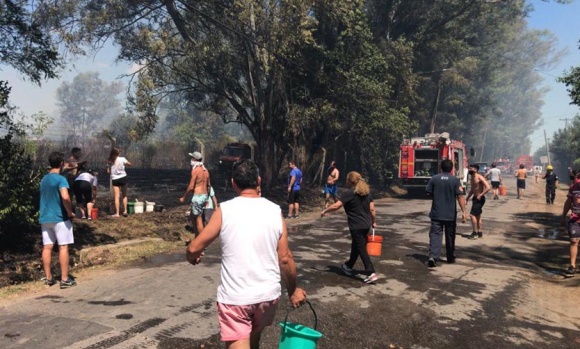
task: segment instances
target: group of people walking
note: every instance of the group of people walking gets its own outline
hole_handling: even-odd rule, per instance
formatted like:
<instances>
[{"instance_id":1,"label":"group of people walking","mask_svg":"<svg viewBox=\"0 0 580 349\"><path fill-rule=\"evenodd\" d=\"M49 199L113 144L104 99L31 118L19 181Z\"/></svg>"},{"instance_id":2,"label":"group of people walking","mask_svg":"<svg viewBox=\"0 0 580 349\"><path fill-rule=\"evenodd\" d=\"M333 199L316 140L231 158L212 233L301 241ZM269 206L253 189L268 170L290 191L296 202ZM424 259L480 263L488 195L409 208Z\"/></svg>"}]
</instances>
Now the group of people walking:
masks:
<instances>
[{"instance_id":1,"label":"group of people walking","mask_svg":"<svg viewBox=\"0 0 580 349\"><path fill-rule=\"evenodd\" d=\"M190 210L197 237L187 243L186 258L193 266L200 263L208 246L219 237L221 248L221 280L217 293L217 308L221 338L228 348L258 348L263 328L272 324L281 296L281 280L286 286L290 305L297 308L306 301L306 292L297 285L295 263L288 242L288 233L285 218L299 218L300 187L303 175L294 162L289 163L290 173L288 179L288 214L284 216L279 206L261 195L261 180L258 167L252 160L242 160L233 165L231 178L233 188L237 195L234 199L218 204L201 153L190 153L192 170L189 185L179 201L184 202L192 194ZM467 201L472 200L470 215L473 231L471 239L482 238L482 211L486 193L493 189L494 200L498 199L497 189L502 182L501 173L493 170L487 175L491 180L491 187L484 175L478 174L478 165L470 165L471 183L467 196L459 179L452 175L453 165L452 160L442 160L441 172L430 179L425 190L432 199L430 216L428 268L437 267L442 249L442 239L445 235L447 264L456 262L455 243L457 214L459 205L462 223L467 221ZM368 234L377 226L374 201L369 186L360 173L353 171L346 175L346 189L338 196L337 185L340 174L333 160L327 170L325 189L325 205L320 217L344 207L352 240L349 258L340 267L344 275L355 276L355 263L360 258L364 266L363 283L375 283L379 278L366 248ZM71 186L61 174L62 167L69 171L79 169L70 158L65 165L63 153L52 153L48 159L52 170L42 179L40 214L44 247L42 254L46 285L57 283L50 270L50 256L54 244L58 243L61 268L60 288L73 287L77 283L68 273L68 245L74 242L71 220L75 216L68 190ZM572 215L567 224L571 242L570 249L571 265L566 272L574 274L576 270L575 262L580 238L580 174L570 188L563 213L563 222L571 209ZM132 165L115 147L108 160L108 169L115 189L116 217L127 214L126 189L127 181L125 167ZM558 179L548 172L544 177L548 184L546 191L547 202L553 203L552 183L557 184ZM74 180L86 181L81 169ZM78 203L90 198L83 195ZM203 218L205 212L214 213ZM86 192L86 185L79 186Z\"/></svg>"},{"instance_id":2,"label":"group of people walking","mask_svg":"<svg viewBox=\"0 0 580 349\"><path fill-rule=\"evenodd\" d=\"M470 190L465 200L465 192L460 180L451 174L453 167L453 161L444 159L441 163L441 172L430 179L426 187L426 192L433 200L430 213L431 225L429 232L429 253L427 265L431 268L436 267L441 253L443 232L444 232L447 258L447 263L454 263L456 259L455 250L457 211L457 204L459 204L463 223L466 221L466 204L472 197L472 204L470 214L473 231L469 238L476 239L483 237L482 226L482 210L485 203L485 195L492 187L494 200L498 200L497 190L503 181L499 170L492 163L492 169L484 175L478 173L479 168L477 164L469 165L470 183ZM568 277L573 277L577 270L576 263L580 238L580 173L570 172L570 178L572 182L569 188L562 215L562 225L566 226L570 241L570 265L563 274ZM553 205L559 183L558 177L553 171L553 167L548 165L545 173L542 177L546 182L545 196L547 205ZM514 174L518 191L517 199L523 199L527 172L522 164ZM487 183L486 178L491 179L491 186ZM571 210L571 216L566 217Z\"/></svg>"}]
</instances>

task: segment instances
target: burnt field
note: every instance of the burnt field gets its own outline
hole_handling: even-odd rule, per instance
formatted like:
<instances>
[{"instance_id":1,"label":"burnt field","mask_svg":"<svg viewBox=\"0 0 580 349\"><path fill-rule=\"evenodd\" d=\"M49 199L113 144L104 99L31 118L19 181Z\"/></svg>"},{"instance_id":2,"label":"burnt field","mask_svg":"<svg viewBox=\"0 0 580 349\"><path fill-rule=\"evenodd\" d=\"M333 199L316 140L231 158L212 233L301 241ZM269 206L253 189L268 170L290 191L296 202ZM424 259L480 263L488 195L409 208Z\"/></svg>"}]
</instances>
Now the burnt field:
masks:
<instances>
[{"instance_id":1,"label":"burnt field","mask_svg":"<svg viewBox=\"0 0 580 349\"><path fill-rule=\"evenodd\" d=\"M186 190L190 177L190 171L182 169L141 169L129 168L128 173L128 200L133 201L154 202L165 207L162 212L148 212L116 218L110 216L113 200L109 185L109 176L105 173L98 173L99 181L96 206L99 210L99 219L91 221L77 218L73 221L75 242L70 248L72 271L73 275L82 268L118 262L118 258L107 251L90 259L81 261L81 251L96 247L132 240L147 238L160 238L164 241L173 243L173 247L182 246L182 242L187 235L185 212L189 209L187 204L181 204L178 200ZM40 230L38 226L38 233L32 246L21 246L8 248L0 257L0 287L17 284L40 279L43 275L40 256L42 247ZM319 188L306 185L302 192L301 212L316 211L322 208L324 201ZM285 186L282 181L279 187L269 191L263 189L263 195L281 206L283 213L287 211ZM231 187L224 187L224 181L211 174L212 184L219 202L233 198L235 194ZM53 257L53 272L58 275L57 255L55 246Z\"/></svg>"}]
</instances>

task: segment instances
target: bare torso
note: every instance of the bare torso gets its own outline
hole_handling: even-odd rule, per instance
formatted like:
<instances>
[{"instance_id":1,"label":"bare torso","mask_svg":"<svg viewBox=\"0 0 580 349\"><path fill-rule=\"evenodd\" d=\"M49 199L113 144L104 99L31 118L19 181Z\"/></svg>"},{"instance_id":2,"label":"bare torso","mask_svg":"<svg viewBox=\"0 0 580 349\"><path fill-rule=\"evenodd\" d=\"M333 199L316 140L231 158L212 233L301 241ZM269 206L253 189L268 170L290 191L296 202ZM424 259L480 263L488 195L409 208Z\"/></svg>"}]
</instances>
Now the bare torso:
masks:
<instances>
[{"instance_id":1,"label":"bare torso","mask_svg":"<svg viewBox=\"0 0 580 349\"><path fill-rule=\"evenodd\" d=\"M208 190L209 184L209 173L206 169L201 166L199 166L192 170L190 183L188 189L192 191L194 195L203 194L209 194Z\"/></svg>"},{"instance_id":2,"label":"bare torso","mask_svg":"<svg viewBox=\"0 0 580 349\"><path fill-rule=\"evenodd\" d=\"M527 178L527 171L524 169L518 169L515 174L516 178L519 179L523 179Z\"/></svg>"},{"instance_id":3,"label":"bare torso","mask_svg":"<svg viewBox=\"0 0 580 349\"><path fill-rule=\"evenodd\" d=\"M328 176L327 179L327 184L332 185L334 185L338 179L339 173L339 172L335 167Z\"/></svg>"},{"instance_id":4,"label":"bare torso","mask_svg":"<svg viewBox=\"0 0 580 349\"><path fill-rule=\"evenodd\" d=\"M477 173L471 177L471 193L472 193L474 197L484 192L485 188L486 188L487 182L481 174Z\"/></svg>"}]
</instances>

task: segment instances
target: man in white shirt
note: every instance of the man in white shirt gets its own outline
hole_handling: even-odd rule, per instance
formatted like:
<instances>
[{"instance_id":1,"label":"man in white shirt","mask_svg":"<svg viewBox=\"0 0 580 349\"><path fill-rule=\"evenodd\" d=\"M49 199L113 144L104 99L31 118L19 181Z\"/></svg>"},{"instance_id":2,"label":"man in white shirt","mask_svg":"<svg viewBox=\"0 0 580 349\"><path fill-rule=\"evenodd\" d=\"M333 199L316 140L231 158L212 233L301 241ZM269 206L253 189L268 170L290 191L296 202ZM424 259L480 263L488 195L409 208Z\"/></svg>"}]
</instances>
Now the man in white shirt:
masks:
<instances>
[{"instance_id":1,"label":"man in white shirt","mask_svg":"<svg viewBox=\"0 0 580 349\"><path fill-rule=\"evenodd\" d=\"M219 237L222 257L221 269L221 279L217 294L217 303L221 340L225 342L228 349L254 349L259 347L261 333L265 327L272 324L281 294L280 280L284 280L292 307L298 307L305 302L306 294L303 289L296 287L296 268L292 254L288 246L287 229L279 206L260 196L260 179L257 165L251 160L243 160L233 165L232 178L232 185L238 196L217 206L208 224L188 246L186 254L187 259L193 266L200 263L204 249Z\"/></svg>"},{"instance_id":2,"label":"man in white shirt","mask_svg":"<svg viewBox=\"0 0 580 349\"><path fill-rule=\"evenodd\" d=\"M499 198L498 194L500 185L502 184L501 170L497 168L495 163L492 163L491 167L492 167L485 176L486 179L490 179L493 192L493 200L498 200Z\"/></svg>"}]
</instances>

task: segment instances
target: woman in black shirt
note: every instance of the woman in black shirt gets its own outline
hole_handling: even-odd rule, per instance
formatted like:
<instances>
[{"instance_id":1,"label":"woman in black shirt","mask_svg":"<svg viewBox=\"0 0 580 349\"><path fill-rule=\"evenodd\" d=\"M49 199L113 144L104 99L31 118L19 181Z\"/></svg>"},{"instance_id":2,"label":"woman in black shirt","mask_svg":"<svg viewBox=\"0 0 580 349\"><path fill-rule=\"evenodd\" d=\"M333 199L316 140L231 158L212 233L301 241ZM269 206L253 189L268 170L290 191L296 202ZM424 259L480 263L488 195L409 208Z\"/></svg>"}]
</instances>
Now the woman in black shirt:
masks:
<instances>
[{"instance_id":1,"label":"woman in black shirt","mask_svg":"<svg viewBox=\"0 0 580 349\"><path fill-rule=\"evenodd\" d=\"M371 228L376 228L376 220L375 209L373 199L370 193L370 188L368 184L357 171L349 172L346 179L348 190L341 195L339 200L329 207L323 210L321 214L322 218L327 212L339 210L343 206L347 215L349 228L352 239L350 259L340 267L346 275L350 276L354 275L353 268L359 256L360 256L365 268L365 273L367 276L364 280L365 283L372 283L378 279L373 265L366 249L367 240L367 236Z\"/></svg>"}]
</instances>

